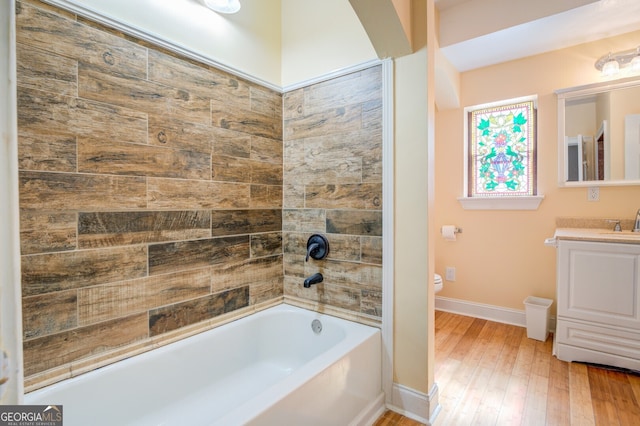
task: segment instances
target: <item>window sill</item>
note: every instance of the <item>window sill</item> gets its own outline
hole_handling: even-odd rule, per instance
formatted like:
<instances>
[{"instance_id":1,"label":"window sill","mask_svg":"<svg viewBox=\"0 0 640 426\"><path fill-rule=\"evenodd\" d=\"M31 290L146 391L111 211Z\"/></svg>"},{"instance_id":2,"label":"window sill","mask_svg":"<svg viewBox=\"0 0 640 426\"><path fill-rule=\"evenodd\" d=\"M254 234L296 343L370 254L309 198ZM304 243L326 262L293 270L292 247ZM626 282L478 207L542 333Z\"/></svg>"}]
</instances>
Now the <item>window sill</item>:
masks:
<instances>
[{"instance_id":1,"label":"window sill","mask_svg":"<svg viewBox=\"0 0 640 426\"><path fill-rule=\"evenodd\" d=\"M544 197L542 194L537 196L502 197L489 198L491 197L479 197L475 198L469 197L461 197L457 199L465 210L537 210Z\"/></svg>"}]
</instances>

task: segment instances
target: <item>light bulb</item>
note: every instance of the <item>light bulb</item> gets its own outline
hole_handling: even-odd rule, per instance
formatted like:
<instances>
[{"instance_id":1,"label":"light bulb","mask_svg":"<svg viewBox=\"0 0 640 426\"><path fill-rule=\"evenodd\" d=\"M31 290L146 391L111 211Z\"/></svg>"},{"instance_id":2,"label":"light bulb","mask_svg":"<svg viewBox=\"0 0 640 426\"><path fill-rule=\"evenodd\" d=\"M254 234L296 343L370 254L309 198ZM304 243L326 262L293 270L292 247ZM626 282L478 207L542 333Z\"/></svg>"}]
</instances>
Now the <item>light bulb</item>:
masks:
<instances>
[{"instance_id":1,"label":"light bulb","mask_svg":"<svg viewBox=\"0 0 640 426\"><path fill-rule=\"evenodd\" d=\"M240 0L204 0L205 5L211 9L215 11L220 13L231 14L235 13L239 11L241 7Z\"/></svg>"},{"instance_id":2,"label":"light bulb","mask_svg":"<svg viewBox=\"0 0 640 426\"><path fill-rule=\"evenodd\" d=\"M619 65L617 61L613 59L610 59L603 65L602 70L602 75L606 77L610 77L616 75L619 71Z\"/></svg>"},{"instance_id":3,"label":"light bulb","mask_svg":"<svg viewBox=\"0 0 640 426\"><path fill-rule=\"evenodd\" d=\"M640 55L636 55L630 62L630 66L631 72L636 73L640 73Z\"/></svg>"}]
</instances>

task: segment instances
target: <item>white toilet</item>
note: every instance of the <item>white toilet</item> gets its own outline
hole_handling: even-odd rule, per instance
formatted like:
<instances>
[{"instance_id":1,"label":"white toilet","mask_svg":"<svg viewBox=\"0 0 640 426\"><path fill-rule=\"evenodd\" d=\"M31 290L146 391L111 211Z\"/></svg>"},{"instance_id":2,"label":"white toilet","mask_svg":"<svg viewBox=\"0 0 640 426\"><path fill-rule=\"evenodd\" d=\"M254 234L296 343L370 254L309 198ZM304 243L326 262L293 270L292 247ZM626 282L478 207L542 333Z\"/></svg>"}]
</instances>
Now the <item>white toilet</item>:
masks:
<instances>
[{"instance_id":1,"label":"white toilet","mask_svg":"<svg viewBox=\"0 0 640 426\"><path fill-rule=\"evenodd\" d=\"M441 291L443 287L443 282L442 277L438 274L434 274L434 289L435 293L437 293Z\"/></svg>"}]
</instances>

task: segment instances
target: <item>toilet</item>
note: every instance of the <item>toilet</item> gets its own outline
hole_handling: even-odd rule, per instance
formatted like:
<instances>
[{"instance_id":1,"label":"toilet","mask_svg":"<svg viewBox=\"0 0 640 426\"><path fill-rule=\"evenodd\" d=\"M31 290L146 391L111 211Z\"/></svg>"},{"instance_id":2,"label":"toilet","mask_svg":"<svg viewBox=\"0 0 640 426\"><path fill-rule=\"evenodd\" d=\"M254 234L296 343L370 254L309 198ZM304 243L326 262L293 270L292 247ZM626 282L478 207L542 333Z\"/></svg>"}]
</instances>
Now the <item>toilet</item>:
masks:
<instances>
[{"instance_id":1,"label":"toilet","mask_svg":"<svg viewBox=\"0 0 640 426\"><path fill-rule=\"evenodd\" d=\"M438 274L434 274L434 292L437 293L441 291L443 287L443 282L442 277Z\"/></svg>"}]
</instances>

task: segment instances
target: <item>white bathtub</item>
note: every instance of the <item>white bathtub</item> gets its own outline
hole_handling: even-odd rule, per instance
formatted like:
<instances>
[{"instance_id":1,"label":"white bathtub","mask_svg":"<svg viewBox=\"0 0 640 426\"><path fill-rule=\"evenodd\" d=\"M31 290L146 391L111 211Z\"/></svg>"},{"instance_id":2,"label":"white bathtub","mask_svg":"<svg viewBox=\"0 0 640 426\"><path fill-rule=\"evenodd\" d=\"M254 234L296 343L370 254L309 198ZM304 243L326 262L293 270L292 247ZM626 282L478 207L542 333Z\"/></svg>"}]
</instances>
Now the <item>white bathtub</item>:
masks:
<instances>
[{"instance_id":1,"label":"white bathtub","mask_svg":"<svg viewBox=\"0 0 640 426\"><path fill-rule=\"evenodd\" d=\"M63 405L64 426L107 425L344 425L369 424L383 409L383 395L381 389L381 337L378 329L282 304L197 335L32 392L25 396L25 404ZM319 319L323 325L320 334L314 334L311 324L314 319Z\"/></svg>"}]
</instances>

